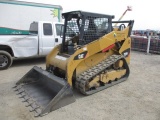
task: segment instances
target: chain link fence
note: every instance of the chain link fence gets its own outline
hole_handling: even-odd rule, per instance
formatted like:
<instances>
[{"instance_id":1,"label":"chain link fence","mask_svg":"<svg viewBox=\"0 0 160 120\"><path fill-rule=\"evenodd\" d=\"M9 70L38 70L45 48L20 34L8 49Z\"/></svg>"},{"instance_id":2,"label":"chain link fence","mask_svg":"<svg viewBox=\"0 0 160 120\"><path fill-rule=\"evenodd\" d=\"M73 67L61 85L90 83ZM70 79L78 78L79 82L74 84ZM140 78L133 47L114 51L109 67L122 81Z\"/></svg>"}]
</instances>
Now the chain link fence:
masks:
<instances>
[{"instance_id":1,"label":"chain link fence","mask_svg":"<svg viewBox=\"0 0 160 120\"><path fill-rule=\"evenodd\" d=\"M160 54L160 39L154 38L153 39L150 35L148 38L143 36L131 36L132 44L131 43L131 48L132 50L141 51L148 53L151 53Z\"/></svg>"}]
</instances>

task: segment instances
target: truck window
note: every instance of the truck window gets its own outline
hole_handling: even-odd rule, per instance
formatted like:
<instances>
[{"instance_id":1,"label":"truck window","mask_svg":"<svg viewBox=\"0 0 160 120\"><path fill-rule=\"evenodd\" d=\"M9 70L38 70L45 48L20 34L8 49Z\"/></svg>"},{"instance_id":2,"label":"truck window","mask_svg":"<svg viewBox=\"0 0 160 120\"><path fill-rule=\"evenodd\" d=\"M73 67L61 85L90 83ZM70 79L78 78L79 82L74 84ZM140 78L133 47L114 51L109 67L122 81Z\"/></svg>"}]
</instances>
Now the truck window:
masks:
<instances>
[{"instance_id":1,"label":"truck window","mask_svg":"<svg viewBox=\"0 0 160 120\"><path fill-rule=\"evenodd\" d=\"M34 22L30 24L29 34L38 34L38 22Z\"/></svg>"},{"instance_id":2,"label":"truck window","mask_svg":"<svg viewBox=\"0 0 160 120\"><path fill-rule=\"evenodd\" d=\"M44 35L52 35L52 24L50 23L44 23L43 26L43 31Z\"/></svg>"},{"instance_id":3,"label":"truck window","mask_svg":"<svg viewBox=\"0 0 160 120\"><path fill-rule=\"evenodd\" d=\"M61 33L61 31L63 31L63 27L62 27L62 24L56 24L55 26L56 26L56 34L57 34L57 36L60 36ZM62 29L62 30L61 30Z\"/></svg>"}]
</instances>

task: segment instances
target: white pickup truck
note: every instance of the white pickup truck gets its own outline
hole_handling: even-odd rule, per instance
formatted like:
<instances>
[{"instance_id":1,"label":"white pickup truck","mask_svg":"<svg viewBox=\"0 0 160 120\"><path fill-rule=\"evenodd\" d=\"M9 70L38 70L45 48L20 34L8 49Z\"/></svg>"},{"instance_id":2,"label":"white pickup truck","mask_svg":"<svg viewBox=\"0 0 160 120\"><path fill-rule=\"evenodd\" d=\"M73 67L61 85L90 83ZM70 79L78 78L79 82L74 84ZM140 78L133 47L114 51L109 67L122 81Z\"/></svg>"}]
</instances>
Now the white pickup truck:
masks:
<instances>
[{"instance_id":1,"label":"white pickup truck","mask_svg":"<svg viewBox=\"0 0 160 120\"><path fill-rule=\"evenodd\" d=\"M0 35L0 70L6 69L10 67L12 65L12 61L17 58L38 57L36 56L46 56L51 50L55 46L61 43L62 42L62 38L60 37L61 31L61 25L62 27L63 23L56 22L40 21L39 22L35 22L31 23L29 33L29 35Z\"/></svg>"}]
</instances>

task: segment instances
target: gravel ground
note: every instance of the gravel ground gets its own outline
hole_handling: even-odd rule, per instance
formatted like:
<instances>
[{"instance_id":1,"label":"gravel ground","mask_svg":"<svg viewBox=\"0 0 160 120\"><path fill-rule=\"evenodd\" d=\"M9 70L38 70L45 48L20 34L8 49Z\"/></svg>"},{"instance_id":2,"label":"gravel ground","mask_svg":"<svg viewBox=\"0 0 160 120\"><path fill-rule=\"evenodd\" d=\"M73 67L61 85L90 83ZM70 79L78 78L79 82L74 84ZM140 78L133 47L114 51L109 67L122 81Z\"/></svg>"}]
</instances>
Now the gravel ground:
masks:
<instances>
[{"instance_id":1,"label":"gravel ground","mask_svg":"<svg viewBox=\"0 0 160 120\"><path fill-rule=\"evenodd\" d=\"M86 97L75 91L74 93L76 100L76 102L52 112L46 116L40 117L35 118L31 112L30 113L28 109L15 94L12 88L17 81L28 71L35 65L40 67L45 68L45 58L35 59L20 60L14 61L13 66L7 70L0 71L0 119L3 120L107 120L105 119L112 120L160 120L160 55L147 55L143 53L132 51L131 56L131 63L130 65L131 73L127 81L114 86L92 95Z\"/></svg>"}]
</instances>

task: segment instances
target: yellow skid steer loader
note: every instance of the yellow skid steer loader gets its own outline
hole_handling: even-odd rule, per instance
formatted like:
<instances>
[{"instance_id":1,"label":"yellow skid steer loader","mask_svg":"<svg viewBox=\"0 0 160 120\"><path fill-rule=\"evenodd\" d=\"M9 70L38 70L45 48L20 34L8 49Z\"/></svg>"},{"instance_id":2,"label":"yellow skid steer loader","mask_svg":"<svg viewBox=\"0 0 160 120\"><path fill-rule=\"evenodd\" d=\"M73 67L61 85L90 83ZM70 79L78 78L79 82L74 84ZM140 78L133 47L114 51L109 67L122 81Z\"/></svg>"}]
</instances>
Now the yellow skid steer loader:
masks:
<instances>
[{"instance_id":1,"label":"yellow skid steer loader","mask_svg":"<svg viewBox=\"0 0 160 120\"><path fill-rule=\"evenodd\" d=\"M134 22L133 20L127 21L111 21L115 17L111 15L100 14L81 11L74 11L70 12L64 13L62 15L65 20L64 25L61 29L62 44L57 46L47 55L46 60L46 71L40 68L35 66L22 78L16 83L15 90L20 96L26 104L26 106L30 107L30 111L34 111L36 113L35 116L42 116L52 111L71 103L75 101L75 99L72 90L73 87L79 90L83 95L89 95L97 92L119 83L127 79L129 75L129 69L128 65L130 61L130 54L131 40L130 36ZM115 23L119 23L119 26L114 28L113 27Z\"/></svg>"}]
</instances>

